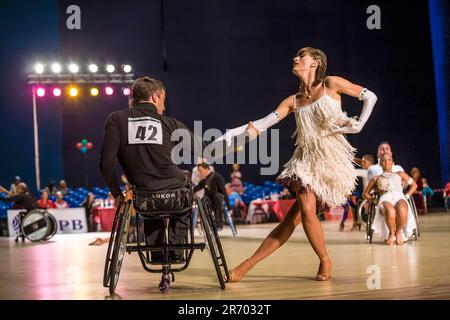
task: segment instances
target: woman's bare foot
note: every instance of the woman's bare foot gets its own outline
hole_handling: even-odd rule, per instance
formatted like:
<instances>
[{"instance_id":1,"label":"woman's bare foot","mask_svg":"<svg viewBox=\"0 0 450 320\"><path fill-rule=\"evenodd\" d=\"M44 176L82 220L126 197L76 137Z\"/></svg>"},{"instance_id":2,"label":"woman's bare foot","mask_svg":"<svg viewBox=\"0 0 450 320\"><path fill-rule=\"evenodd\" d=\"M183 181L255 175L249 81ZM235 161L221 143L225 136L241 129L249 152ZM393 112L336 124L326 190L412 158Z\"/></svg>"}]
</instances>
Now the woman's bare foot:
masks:
<instances>
[{"instance_id":1,"label":"woman's bare foot","mask_svg":"<svg viewBox=\"0 0 450 320\"><path fill-rule=\"evenodd\" d=\"M391 233L385 241L386 245L393 245L395 241L395 236L392 234Z\"/></svg>"},{"instance_id":2,"label":"woman's bare foot","mask_svg":"<svg viewBox=\"0 0 450 320\"><path fill-rule=\"evenodd\" d=\"M332 265L331 261L329 257L327 257L320 260L319 269L316 276L314 280L319 281L326 281L330 279L331 279L331 269Z\"/></svg>"},{"instance_id":3,"label":"woman's bare foot","mask_svg":"<svg viewBox=\"0 0 450 320\"><path fill-rule=\"evenodd\" d=\"M253 264L250 259L246 259L246 260L242 262L239 266L229 271L229 279L225 279L226 282L239 282L253 266Z\"/></svg>"},{"instance_id":4,"label":"woman's bare foot","mask_svg":"<svg viewBox=\"0 0 450 320\"><path fill-rule=\"evenodd\" d=\"M396 232L396 241L397 245L403 245L404 243L402 232L400 231L401 232Z\"/></svg>"},{"instance_id":5,"label":"woman's bare foot","mask_svg":"<svg viewBox=\"0 0 450 320\"><path fill-rule=\"evenodd\" d=\"M95 238L97 239L88 245L102 245L104 243L109 242L109 239L107 238L103 239L99 238Z\"/></svg>"}]
</instances>

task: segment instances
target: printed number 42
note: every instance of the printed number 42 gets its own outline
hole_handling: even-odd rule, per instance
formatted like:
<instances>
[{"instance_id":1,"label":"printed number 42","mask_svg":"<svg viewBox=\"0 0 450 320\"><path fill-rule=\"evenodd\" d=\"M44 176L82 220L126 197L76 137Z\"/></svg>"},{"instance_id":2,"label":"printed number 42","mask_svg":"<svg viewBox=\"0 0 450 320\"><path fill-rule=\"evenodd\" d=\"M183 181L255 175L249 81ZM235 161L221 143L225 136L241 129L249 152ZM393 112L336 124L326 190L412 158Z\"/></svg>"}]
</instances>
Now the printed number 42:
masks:
<instances>
[{"instance_id":1,"label":"printed number 42","mask_svg":"<svg viewBox=\"0 0 450 320\"><path fill-rule=\"evenodd\" d=\"M137 130L136 137L134 138L139 139L142 141L145 140L146 136L146 129L148 129L144 126L139 126ZM148 128L149 133L150 131L150 136L147 140L155 141L156 140L155 137L157 133L157 128L151 125Z\"/></svg>"}]
</instances>

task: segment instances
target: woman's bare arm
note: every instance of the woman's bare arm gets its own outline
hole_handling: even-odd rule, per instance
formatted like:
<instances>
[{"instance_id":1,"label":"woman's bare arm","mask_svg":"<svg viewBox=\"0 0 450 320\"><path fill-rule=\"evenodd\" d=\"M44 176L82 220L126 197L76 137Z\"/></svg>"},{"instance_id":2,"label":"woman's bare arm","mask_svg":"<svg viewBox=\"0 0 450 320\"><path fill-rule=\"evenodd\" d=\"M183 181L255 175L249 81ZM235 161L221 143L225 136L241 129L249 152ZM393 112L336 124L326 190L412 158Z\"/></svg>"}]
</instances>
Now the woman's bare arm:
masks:
<instances>
[{"instance_id":1,"label":"woman's bare arm","mask_svg":"<svg viewBox=\"0 0 450 320\"><path fill-rule=\"evenodd\" d=\"M409 185L410 185L410 187L408 191L405 195L407 198L408 199L414 194L417 189L417 183L407 174L403 172L398 172L402 179L402 181Z\"/></svg>"},{"instance_id":2,"label":"woman's bare arm","mask_svg":"<svg viewBox=\"0 0 450 320\"><path fill-rule=\"evenodd\" d=\"M378 177L379 176L376 176L372 178L364 191L362 197L367 200L370 201L374 200L373 199L373 197L370 193L373 189L375 185L376 181Z\"/></svg>"},{"instance_id":3,"label":"woman's bare arm","mask_svg":"<svg viewBox=\"0 0 450 320\"><path fill-rule=\"evenodd\" d=\"M340 127L336 127L334 131L336 133L359 133L362 129L370 116L370 115L377 100L377 96L372 92L365 88L359 85L354 84L347 80L343 78L334 76L331 76L326 79L328 87L330 88L330 91L336 94L345 94L354 97L356 97L364 102L363 105L362 111L357 121L351 122L348 126Z\"/></svg>"}]
</instances>

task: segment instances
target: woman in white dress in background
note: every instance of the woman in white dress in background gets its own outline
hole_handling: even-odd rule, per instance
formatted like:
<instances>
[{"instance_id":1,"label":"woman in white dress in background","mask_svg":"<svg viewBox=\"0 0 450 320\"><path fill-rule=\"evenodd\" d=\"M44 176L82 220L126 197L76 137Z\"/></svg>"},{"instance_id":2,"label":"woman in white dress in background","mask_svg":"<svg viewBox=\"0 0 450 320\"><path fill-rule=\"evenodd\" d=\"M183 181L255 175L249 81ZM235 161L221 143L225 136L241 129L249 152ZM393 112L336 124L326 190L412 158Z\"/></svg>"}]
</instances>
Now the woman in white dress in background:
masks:
<instances>
[{"instance_id":1,"label":"woman in white dress in background","mask_svg":"<svg viewBox=\"0 0 450 320\"><path fill-rule=\"evenodd\" d=\"M384 154L379 162L383 169L383 173L372 178L364 192L363 197L371 202L373 198L370 191L375 190L381 194L378 203L372 227L373 231L384 239L387 245L392 245L395 241L399 246L409 239L417 227L413 212L407 200L412 196L417 188L416 182L404 172L392 173L393 159L390 154ZM403 188L407 184L411 186L405 196Z\"/></svg>"},{"instance_id":2,"label":"woman in white dress in background","mask_svg":"<svg viewBox=\"0 0 450 320\"><path fill-rule=\"evenodd\" d=\"M289 113L294 113L297 127L296 148L294 154L277 180L296 194L297 201L281 223L269 234L255 253L230 272L230 282L239 282L253 266L276 250L288 240L295 228L301 221L308 239L319 259L319 267L315 280L322 281L331 279L331 260L326 249L322 227L316 213L316 202L320 202L332 208L344 204L354 188L356 181L356 174L353 164L355 149L347 142L344 133L359 133L369 117L377 98L371 91L337 76L326 76L327 58L321 50L308 47L299 50L293 61L292 71L299 79L299 92L284 99L275 111L264 118L253 122L254 126L261 132L285 118ZM364 102L362 113L358 120L349 117L341 110L341 93L358 98ZM244 131L247 125L230 130L223 138L228 140Z\"/></svg>"}]
</instances>

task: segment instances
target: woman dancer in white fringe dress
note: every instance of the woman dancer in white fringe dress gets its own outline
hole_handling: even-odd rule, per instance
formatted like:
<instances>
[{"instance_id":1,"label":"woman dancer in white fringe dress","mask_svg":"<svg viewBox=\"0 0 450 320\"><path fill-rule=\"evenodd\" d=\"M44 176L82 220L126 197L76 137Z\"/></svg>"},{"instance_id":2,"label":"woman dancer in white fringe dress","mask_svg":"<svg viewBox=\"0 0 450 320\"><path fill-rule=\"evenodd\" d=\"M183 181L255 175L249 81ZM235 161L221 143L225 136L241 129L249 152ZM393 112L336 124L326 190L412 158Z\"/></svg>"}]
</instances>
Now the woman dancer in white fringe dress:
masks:
<instances>
[{"instance_id":1,"label":"woman dancer in white fringe dress","mask_svg":"<svg viewBox=\"0 0 450 320\"><path fill-rule=\"evenodd\" d=\"M417 188L416 182L404 172L392 173L393 159L390 154L386 154L379 160L384 172L381 175L373 177L364 191L363 197L371 202L374 199L370 193L375 188L381 195L379 199L377 208L372 226L373 231L385 240L386 245L391 245L395 242L399 245L401 245L410 238L417 226L412 209L407 201L414 193ZM403 185L411 185L406 196L403 191Z\"/></svg>"},{"instance_id":2,"label":"woman dancer in white fringe dress","mask_svg":"<svg viewBox=\"0 0 450 320\"><path fill-rule=\"evenodd\" d=\"M347 141L344 134L360 132L369 117L377 98L371 91L339 77L326 76L327 58L321 50L309 47L299 50L293 61L293 72L300 81L299 92L284 99L275 111L264 118L253 122L254 126L261 132L280 121L290 113L294 113L297 125L296 151L277 180L296 193L297 201L285 218L266 238L254 254L230 272L230 282L238 282L257 263L272 253L288 240L297 225L302 221L303 227L310 243L319 258L320 264L315 280L324 281L331 278L331 261L326 249L322 227L316 213L316 200L330 207L336 207L345 203L347 197L355 187L356 175L353 164L355 150ZM348 117L341 109L341 93L364 100L362 112L358 120ZM246 129L247 124L229 131L221 138L229 140Z\"/></svg>"}]
</instances>

